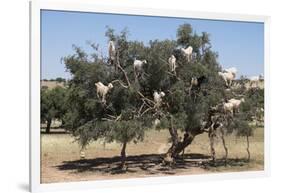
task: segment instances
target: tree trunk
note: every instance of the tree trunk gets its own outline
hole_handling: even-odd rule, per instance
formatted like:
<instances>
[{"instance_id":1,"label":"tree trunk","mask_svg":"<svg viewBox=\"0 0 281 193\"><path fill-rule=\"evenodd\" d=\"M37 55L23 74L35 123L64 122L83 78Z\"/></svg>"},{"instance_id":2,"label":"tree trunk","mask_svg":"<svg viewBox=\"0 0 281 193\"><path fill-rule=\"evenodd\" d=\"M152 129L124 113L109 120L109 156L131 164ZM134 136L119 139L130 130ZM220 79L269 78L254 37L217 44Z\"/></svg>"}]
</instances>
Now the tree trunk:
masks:
<instances>
[{"instance_id":1,"label":"tree trunk","mask_svg":"<svg viewBox=\"0 0 281 193\"><path fill-rule=\"evenodd\" d=\"M170 156L173 158L174 158L178 157L179 153L183 151L188 145L190 145L196 136L205 132L206 129L210 128L210 127L213 123L212 117L214 114L215 113L211 110L207 113L209 114L207 123L206 123L204 127L200 126L199 126L192 128L186 128L185 131L184 137L182 141L180 141L178 135L177 136L177 131L173 126L173 122L171 117L171 126L169 129L170 134L172 138L172 145L169 149L166 154L166 156Z\"/></svg>"},{"instance_id":2,"label":"tree trunk","mask_svg":"<svg viewBox=\"0 0 281 193\"><path fill-rule=\"evenodd\" d=\"M168 149L167 155L171 155L172 158L178 157L179 153L183 151L187 146L191 144L196 135L203 133L204 132L199 129L201 128L197 128L192 131L186 131L186 132L182 141L176 140L174 141L173 139L173 143L169 150Z\"/></svg>"},{"instance_id":3,"label":"tree trunk","mask_svg":"<svg viewBox=\"0 0 281 193\"><path fill-rule=\"evenodd\" d=\"M247 148L246 148L248 155L248 163L250 160L250 155L249 144L250 146L249 141L249 136L248 133L246 137L247 141Z\"/></svg>"},{"instance_id":4,"label":"tree trunk","mask_svg":"<svg viewBox=\"0 0 281 193\"><path fill-rule=\"evenodd\" d=\"M48 119L47 122L46 133L50 133L51 124L52 120L50 119Z\"/></svg>"},{"instance_id":5,"label":"tree trunk","mask_svg":"<svg viewBox=\"0 0 281 193\"><path fill-rule=\"evenodd\" d=\"M126 148L127 142L124 142L121 150L121 168L124 168L126 160Z\"/></svg>"},{"instance_id":6,"label":"tree trunk","mask_svg":"<svg viewBox=\"0 0 281 193\"><path fill-rule=\"evenodd\" d=\"M214 146L215 138L215 133L213 130L210 134L209 132L210 146L212 158L212 160L214 163L215 165L216 159L216 154Z\"/></svg>"},{"instance_id":7,"label":"tree trunk","mask_svg":"<svg viewBox=\"0 0 281 193\"><path fill-rule=\"evenodd\" d=\"M225 161L225 165L227 165L228 152L228 148L227 148L224 136L225 136L223 128L220 128L221 132L221 137L223 145L225 152L225 159L224 157Z\"/></svg>"}]
</instances>

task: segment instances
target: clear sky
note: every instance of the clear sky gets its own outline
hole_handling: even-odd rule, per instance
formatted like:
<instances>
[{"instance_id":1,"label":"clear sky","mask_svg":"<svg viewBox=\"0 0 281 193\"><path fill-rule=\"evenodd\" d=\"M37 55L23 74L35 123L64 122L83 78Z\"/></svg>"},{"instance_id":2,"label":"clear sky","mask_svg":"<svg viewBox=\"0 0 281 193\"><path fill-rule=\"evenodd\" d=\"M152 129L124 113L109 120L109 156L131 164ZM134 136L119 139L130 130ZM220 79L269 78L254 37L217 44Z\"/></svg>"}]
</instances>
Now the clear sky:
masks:
<instances>
[{"instance_id":1,"label":"clear sky","mask_svg":"<svg viewBox=\"0 0 281 193\"><path fill-rule=\"evenodd\" d=\"M113 28L118 32L127 27L130 32L129 40L136 40L146 43L150 40L159 39L176 39L176 31L179 25L186 23L191 24L194 30L198 33L205 31L211 34L212 49L219 53L219 62L224 68L235 67L238 69L238 76L243 75L249 76L263 74L264 54L264 27L263 23L236 22L226 21L179 18L157 17L137 16L87 13L75 12L51 11L43 10L41 13L41 27L42 63L41 65L42 79L49 79L59 77L69 78L69 74L65 71L65 65L61 62L61 58L74 53L72 46L74 44L83 48L86 52L90 52L92 48L85 42L90 41L99 44L105 54L107 51L107 39L105 36L106 26Z\"/></svg>"}]
</instances>

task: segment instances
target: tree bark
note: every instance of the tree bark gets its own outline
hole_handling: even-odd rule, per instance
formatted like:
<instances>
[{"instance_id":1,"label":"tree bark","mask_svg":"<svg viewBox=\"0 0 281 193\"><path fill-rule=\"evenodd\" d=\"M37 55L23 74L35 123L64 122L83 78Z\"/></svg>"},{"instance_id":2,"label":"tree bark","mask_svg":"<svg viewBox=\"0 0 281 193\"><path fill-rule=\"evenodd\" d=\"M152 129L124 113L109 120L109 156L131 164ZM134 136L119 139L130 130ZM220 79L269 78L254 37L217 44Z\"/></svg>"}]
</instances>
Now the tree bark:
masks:
<instances>
[{"instance_id":1,"label":"tree bark","mask_svg":"<svg viewBox=\"0 0 281 193\"><path fill-rule=\"evenodd\" d=\"M52 120L50 119L48 119L47 122L46 133L50 133L51 124Z\"/></svg>"},{"instance_id":2,"label":"tree bark","mask_svg":"<svg viewBox=\"0 0 281 193\"><path fill-rule=\"evenodd\" d=\"M249 148L250 144L249 143L249 136L248 133L246 137L247 141L247 148L246 148L248 155L248 160L247 160L249 163L250 159L250 152Z\"/></svg>"},{"instance_id":3,"label":"tree bark","mask_svg":"<svg viewBox=\"0 0 281 193\"><path fill-rule=\"evenodd\" d=\"M195 128L190 131L186 131L184 135L184 137L182 141L176 140L177 141L173 141L173 143L169 150L168 149L167 155L172 155L170 156L174 158L178 157L179 153L183 151L187 146L191 144L194 139L196 135L202 134L204 131L199 128Z\"/></svg>"},{"instance_id":4,"label":"tree bark","mask_svg":"<svg viewBox=\"0 0 281 193\"><path fill-rule=\"evenodd\" d=\"M121 150L121 168L124 168L126 161L126 148L127 142L124 142Z\"/></svg>"},{"instance_id":5,"label":"tree bark","mask_svg":"<svg viewBox=\"0 0 281 193\"><path fill-rule=\"evenodd\" d=\"M212 117L214 116L215 112L214 110L210 109L208 113L208 120L204 127L200 126L199 126L192 128L186 128L185 131L184 137L182 141L180 141L177 134L177 130L174 128L173 127L172 120L171 122L171 126L169 129L170 134L172 138L172 145L169 149L166 154L166 156L169 155L173 158L174 158L178 157L179 153L183 151L185 148L191 144L196 136L205 132L207 128L208 129L209 129L213 123Z\"/></svg>"},{"instance_id":6,"label":"tree bark","mask_svg":"<svg viewBox=\"0 0 281 193\"><path fill-rule=\"evenodd\" d=\"M211 131L209 134L210 143L210 147L212 158L212 160L215 164L216 160L216 154L214 146L215 138L215 131Z\"/></svg>"},{"instance_id":7,"label":"tree bark","mask_svg":"<svg viewBox=\"0 0 281 193\"><path fill-rule=\"evenodd\" d=\"M225 165L227 165L228 152L228 148L227 148L224 136L224 130L223 132L221 128L221 137L223 145L225 152L225 158L224 156L225 161Z\"/></svg>"}]
</instances>

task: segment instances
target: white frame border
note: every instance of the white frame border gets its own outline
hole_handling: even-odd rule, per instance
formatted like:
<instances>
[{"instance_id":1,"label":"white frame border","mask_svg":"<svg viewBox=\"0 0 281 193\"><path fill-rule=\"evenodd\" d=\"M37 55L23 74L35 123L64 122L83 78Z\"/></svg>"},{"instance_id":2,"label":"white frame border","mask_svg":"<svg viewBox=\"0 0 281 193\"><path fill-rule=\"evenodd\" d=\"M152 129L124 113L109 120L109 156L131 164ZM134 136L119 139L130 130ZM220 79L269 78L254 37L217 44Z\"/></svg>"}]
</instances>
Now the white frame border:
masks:
<instances>
[{"instance_id":1,"label":"white frame border","mask_svg":"<svg viewBox=\"0 0 281 193\"><path fill-rule=\"evenodd\" d=\"M214 13L180 10L173 10L127 7L112 6L89 3L58 2L44 1L32 1L30 4L30 75L30 142L29 146L30 150L30 192L36 192L62 190L67 190L91 188L131 187L138 185L166 184L169 183L182 183L198 181L204 181L249 178L270 176L270 133L269 120L270 116L269 105L269 92L270 88L269 79L269 61L269 35L270 17L266 16L236 14ZM256 22L260 22L264 23L264 52L265 98L265 108L264 157L264 171L237 172L193 175L164 177L153 177L129 179L94 181L88 181L46 184L40 184L40 96L40 23L40 9L50 10L71 11L87 12L106 13L134 15L153 16L176 17L218 20Z\"/></svg>"}]
</instances>

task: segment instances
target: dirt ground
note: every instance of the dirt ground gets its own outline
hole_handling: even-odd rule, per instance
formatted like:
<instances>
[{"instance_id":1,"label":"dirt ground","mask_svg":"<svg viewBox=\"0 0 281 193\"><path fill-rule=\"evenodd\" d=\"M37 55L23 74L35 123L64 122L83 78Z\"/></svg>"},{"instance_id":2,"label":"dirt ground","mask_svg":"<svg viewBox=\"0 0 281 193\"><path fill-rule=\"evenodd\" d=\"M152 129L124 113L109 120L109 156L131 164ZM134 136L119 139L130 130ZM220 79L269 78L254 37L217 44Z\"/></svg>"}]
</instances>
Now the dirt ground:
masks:
<instances>
[{"instance_id":1,"label":"dirt ground","mask_svg":"<svg viewBox=\"0 0 281 193\"><path fill-rule=\"evenodd\" d=\"M41 134L41 183L69 182L72 181L97 180L113 179L138 178L149 176L180 175L200 174L218 172L228 172L256 170L263 170L264 166L264 135L263 128L256 129L254 137L250 137L250 142L251 160L247 163L246 138L237 138L232 135L225 137L229 151L227 165L225 166L223 157L225 152L219 137L216 142L216 151L218 160L215 165L211 162L208 135L204 134L197 136L191 145L187 148L183 157L176 160L176 164L171 167L162 164L162 157L169 147L168 140L169 135L166 130L158 131L153 130L147 133L144 141L137 144L131 143L127 146L127 171L119 169L120 160L119 157L121 148L121 144L113 143L104 145L102 141L93 143L85 149L86 159L80 160L80 150L78 145L69 134L61 132L56 132L49 134Z\"/></svg>"}]
</instances>

